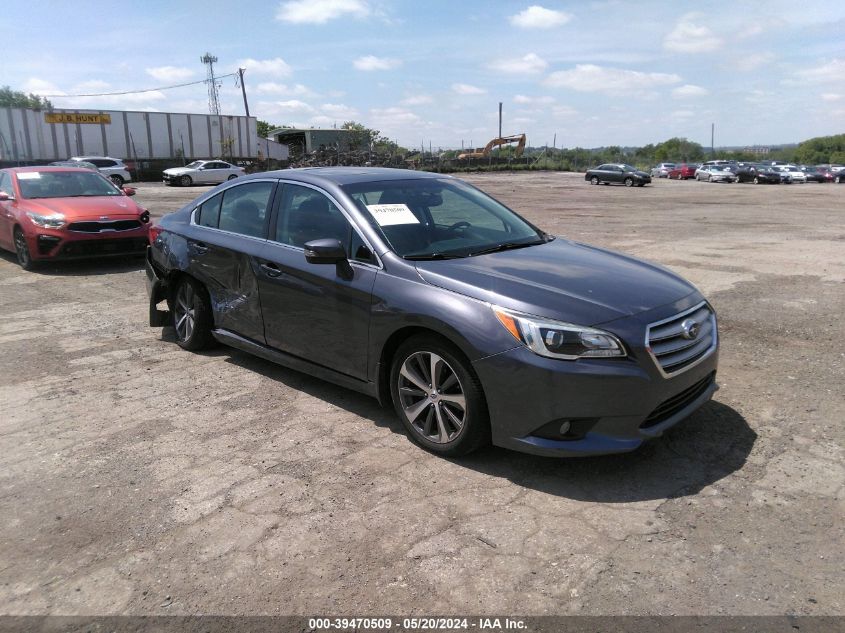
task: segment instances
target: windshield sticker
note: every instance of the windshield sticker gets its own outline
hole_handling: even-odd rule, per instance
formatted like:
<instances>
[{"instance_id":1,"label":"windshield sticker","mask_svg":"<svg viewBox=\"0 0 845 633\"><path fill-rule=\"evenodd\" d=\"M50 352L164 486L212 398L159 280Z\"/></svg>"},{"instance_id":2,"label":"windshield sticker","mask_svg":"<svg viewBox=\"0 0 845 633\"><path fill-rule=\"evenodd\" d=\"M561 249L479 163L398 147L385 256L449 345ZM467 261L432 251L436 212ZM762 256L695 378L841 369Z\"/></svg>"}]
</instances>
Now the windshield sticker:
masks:
<instances>
[{"instance_id":1,"label":"windshield sticker","mask_svg":"<svg viewBox=\"0 0 845 633\"><path fill-rule=\"evenodd\" d=\"M419 221L406 204L402 203L400 204L381 204L367 205L367 208L380 226L385 226L415 224L419 224Z\"/></svg>"},{"instance_id":2,"label":"windshield sticker","mask_svg":"<svg viewBox=\"0 0 845 633\"><path fill-rule=\"evenodd\" d=\"M32 180L41 178L41 172L20 172L17 174L18 180Z\"/></svg>"}]
</instances>

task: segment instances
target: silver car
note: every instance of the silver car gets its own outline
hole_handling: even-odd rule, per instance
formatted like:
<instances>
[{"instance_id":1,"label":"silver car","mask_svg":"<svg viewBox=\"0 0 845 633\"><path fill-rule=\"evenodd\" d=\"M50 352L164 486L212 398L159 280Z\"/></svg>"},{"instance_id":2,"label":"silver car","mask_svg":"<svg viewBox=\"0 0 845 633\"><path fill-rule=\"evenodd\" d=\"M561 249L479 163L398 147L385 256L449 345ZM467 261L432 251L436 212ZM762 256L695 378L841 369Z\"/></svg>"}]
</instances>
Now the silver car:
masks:
<instances>
[{"instance_id":1,"label":"silver car","mask_svg":"<svg viewBox=\"0 0 845 633\"><path fill-rule=\"evenodd\" d=\"M196 160L186 166L166 169L163 173L163 182L167 185L189 186L193 184L217 184L234 179L245 174L245 169L221 160Z\"/></svg>"},{"instance_id":2,"label":"silver car","mask_svg":"<svg viewBox=\"0 0 845 633\"><path fill-rule=\"evenodd\" d=\"M706 165L696 170L696 180L705 180L709 182L726 182L731 183L736 182L737 176L726 167L716 166L706 166Z\"/></svg>"},{"instance_id":3,"label":"silver car","mask_svg":"<svg viewBox=\"0 0 845 633\"><path fill-rule=\"evenodd\" d=\"M668 178L669 174L675 167L675 163L671 163L665 162L666 163L661 163L651 169L650 175L654 178Z\"/></svg>"}]
</instances>

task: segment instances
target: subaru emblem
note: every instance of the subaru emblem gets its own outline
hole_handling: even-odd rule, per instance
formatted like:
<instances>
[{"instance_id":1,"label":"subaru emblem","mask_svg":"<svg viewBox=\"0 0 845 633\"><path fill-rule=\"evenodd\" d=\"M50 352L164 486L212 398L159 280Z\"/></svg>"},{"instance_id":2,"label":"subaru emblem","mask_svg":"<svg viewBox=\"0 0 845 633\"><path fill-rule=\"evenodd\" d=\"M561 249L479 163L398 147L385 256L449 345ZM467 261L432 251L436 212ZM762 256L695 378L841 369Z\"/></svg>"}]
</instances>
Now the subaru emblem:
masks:
<instances>
[{"instance_id":1,"label":"subaru emblem","mask_svg":"<svg viewBox=\"0 0 845 633\"><path fill-rule=\"evenodd\" d=\"M700 330L700 325L697 321L690 319L684 320L681 325L682 329L682 335L684 339L692 340L696 338Z\"/></svg>"}]
</instances>

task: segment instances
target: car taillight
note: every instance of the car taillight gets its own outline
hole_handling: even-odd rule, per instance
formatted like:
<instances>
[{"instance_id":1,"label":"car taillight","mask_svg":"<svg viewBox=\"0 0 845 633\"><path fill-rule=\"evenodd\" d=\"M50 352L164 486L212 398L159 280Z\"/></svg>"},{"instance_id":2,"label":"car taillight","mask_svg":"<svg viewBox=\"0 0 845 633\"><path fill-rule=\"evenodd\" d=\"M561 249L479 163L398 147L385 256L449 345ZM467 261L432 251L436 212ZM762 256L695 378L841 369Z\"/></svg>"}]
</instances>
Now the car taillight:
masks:
<instances>
[{"instance_id":1,"label":"car taillight","mask_svg":"<svg viewBox=\"0 0 845 633\"><path fill-rule=\"evenodd\" d=\"M158 237L163 231L162 227L155 224L151 224L149 228L149 240L150 244L154 244Z\"/></svg>"}]
</instances>

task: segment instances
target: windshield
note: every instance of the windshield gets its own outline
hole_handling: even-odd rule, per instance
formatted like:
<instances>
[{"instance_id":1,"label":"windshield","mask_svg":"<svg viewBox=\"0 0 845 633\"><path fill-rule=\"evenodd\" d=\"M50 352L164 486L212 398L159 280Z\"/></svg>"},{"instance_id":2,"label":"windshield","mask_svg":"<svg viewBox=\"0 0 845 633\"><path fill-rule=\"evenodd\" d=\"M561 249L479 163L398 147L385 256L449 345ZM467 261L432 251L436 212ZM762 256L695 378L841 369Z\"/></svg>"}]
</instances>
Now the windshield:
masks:
<instances>
[{"instance_id":1,"label":"windshield","mask_svg":"<svg viewBox=\"0 0 845 633\"><path fill-rule=\"evenodd\" d=\"M545 242L545 235L506 207L468 184L455 180L434 178L349 184L342 187L357 205L367 219L398 255L410 259L432 259L473 256L486 252L528 246Z\"/></svg>"},{"instance_id":2,"label":"windshield","mask_svg":"<svg viewBox=\"0 0 845 633\"><path fill-rule=\"evenodd\" d=\"M194 161L185 166L188 168L193 168L195 169L200 167L205 163L202 161Z\"/></svg>"},{"instance_id":3,"label":"windshield","mask_svg":"<svg viewBox=\"0 0 845 633\"><path fill-rule=\"evenodd\" d=\"M43 172L21 172L17 174L17 178L22 197L27 199L44 198L114 196L122 195L122 192L109 181L98 173L77 171L45 171Z\"/></svg>"}]
</instances>

